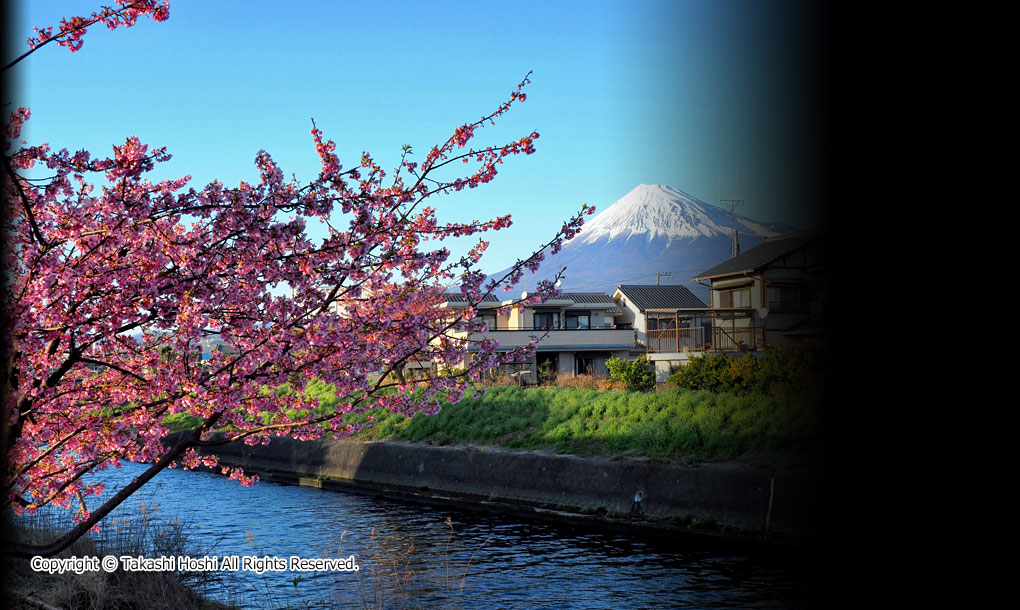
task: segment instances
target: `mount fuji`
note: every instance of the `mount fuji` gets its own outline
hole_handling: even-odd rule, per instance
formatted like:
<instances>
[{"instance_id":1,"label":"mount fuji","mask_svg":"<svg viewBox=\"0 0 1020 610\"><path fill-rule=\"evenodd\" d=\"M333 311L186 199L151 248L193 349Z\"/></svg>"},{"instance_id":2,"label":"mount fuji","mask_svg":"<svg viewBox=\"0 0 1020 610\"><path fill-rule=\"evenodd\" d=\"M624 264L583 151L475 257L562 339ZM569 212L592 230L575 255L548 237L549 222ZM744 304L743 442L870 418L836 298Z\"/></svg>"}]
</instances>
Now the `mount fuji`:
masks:
<instances>
[{"instance_id":1,"label":"mount fuji","mask_svg":"<svg viewBox=\"0 0 1020 610\"><path fill-rule=\"evenodd\" d=\"M558 254L547 257L536 274L526 273L528 285L535 286L538 280L553 277L559 268L566 267L561 289L565 292L605 292L611 294L619 284L655 284L657 272L669 272L669 276L660 277L660 284L684 284L703 300L708 298L708 289L690 279L731 257L731 224L729 211L706 203L673 186L642 184L586 222L580 234L566 244ZM733 224L738 233L741 252L759 244L763 237L776 236L797 230L782 223L763 223L734 213Z\"/></svg>"}]
</instances>

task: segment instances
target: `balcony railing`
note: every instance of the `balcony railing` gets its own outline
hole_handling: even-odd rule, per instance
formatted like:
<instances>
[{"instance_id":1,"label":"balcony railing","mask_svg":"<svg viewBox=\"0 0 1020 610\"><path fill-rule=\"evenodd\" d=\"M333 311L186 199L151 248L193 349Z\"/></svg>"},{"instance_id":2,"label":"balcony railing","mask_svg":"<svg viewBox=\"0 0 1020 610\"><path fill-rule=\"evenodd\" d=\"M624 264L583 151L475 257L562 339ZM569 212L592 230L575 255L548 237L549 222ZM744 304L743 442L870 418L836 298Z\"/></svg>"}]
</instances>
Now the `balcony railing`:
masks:
<instances>
[{"instance_id":1,"label":"balcony railing","mask_svg":"<svg viewBox=\"0 0 1020 610\"><path fill-rule=\"evenodd\" d=\"M498 340L502 347L508 348L527 345L532 335L540 338L540 349L546 350L559 348L590 349L632 349L636 344L636 335L633 329L614 328L610 326L601 328L573 329L565 329L561 328L550 330L543 328L501 329L490 330L484 333L472 333L471 340L487 338Z\"/></svg>"},{"instance_id":2,"label":"balcony railing","mask_svg":"<svg viewBox=\"0 0 1020 610\"><path fill-rule=\"evenodd\" d=\"M760 327L727 328L719 327L710 328L707 336L705 327L690 327L653 330L647 330L647 345L649 353L704 351L730 351L759 350L765 347L764 329Z\"/></svg>"},{"instance_id":3,"label":"balcony railing","mask_svg":"<svg viewBox=\"0 0 1020 610\"><path fill-rule=\"evenodd\" d=\"M689 328L677 328L654 330L647 331L649 352L670 352L703 351L705 343L704 339L705 329L701 326Z\"/></svg>"}]
</instances>

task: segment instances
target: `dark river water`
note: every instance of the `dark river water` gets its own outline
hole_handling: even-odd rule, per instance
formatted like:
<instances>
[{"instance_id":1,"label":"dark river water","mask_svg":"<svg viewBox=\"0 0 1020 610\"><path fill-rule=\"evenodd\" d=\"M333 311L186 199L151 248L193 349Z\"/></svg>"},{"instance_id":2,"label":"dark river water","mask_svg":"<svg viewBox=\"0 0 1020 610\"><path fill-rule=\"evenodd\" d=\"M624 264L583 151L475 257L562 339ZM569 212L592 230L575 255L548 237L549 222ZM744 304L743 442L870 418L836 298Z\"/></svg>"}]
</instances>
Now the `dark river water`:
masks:
<instances>
[{"instance_id":1,"label":"dark river water","mask_svg":"<svg viewBox=\"0 0 1020 610\"><path fill-rule=\"evenodd\" d=\"M190 556L241 559L248 557L354 558L358 571L301 572L267 571L258 575L253 565L238 571L215 571L220 580L207 586L207 596L253 608L560 608L813 608L816 563L802 553L778 553L695 540L663 542L478 512L395 501L372 496L263 482L247 488L216 474L166 470L110 515L114 522L154 509L158 520L180 519L189 529ZM128 464L101 474L111 493L117 481L125 481L141 472L142 465Z\"/></svg>"}]
</instances>

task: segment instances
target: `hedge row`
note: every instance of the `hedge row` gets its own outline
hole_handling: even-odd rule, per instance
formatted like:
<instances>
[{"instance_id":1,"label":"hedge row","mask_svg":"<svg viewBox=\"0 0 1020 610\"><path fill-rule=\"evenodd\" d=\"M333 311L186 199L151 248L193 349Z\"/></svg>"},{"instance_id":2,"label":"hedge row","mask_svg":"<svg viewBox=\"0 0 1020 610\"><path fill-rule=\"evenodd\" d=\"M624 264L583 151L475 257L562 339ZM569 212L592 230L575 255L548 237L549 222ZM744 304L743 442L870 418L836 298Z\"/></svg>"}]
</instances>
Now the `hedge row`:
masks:
<instances>
[{"instance_id":1,"label":"hedge row","mask_svg":"<svg viewBox=\"0 0 1020 610\"><path fill-rule=\"evenodd\" d=\"M679 371L669 376L668 381L680 388L718 392L727 391L742 393L757 393L779 395L820 388L823 371L821 359L818 353L808 350L777 348L768 348L760 358L748 353L741 357L735 357L724 354L711 354L693 359Z\"/></svg>"}]
</instances>

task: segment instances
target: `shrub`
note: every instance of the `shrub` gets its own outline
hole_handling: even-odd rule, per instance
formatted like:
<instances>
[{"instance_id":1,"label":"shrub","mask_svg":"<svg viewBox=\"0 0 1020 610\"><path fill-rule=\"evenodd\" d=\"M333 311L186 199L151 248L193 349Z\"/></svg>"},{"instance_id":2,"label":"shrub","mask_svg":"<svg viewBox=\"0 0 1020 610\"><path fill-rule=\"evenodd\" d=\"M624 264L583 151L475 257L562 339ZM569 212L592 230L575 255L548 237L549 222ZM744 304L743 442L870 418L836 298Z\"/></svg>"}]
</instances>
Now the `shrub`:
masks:
<instances>
[{"instance_id":1,"label":"shrub","mask_svg":"<svg viewBox=\"0 0 1020 610\"><path fill-rule=\"evenodd\" d=\"M670 375L667 381L674 384L679 388L701 390L720 391L728 384L730 379L728 373L731 359L723 354L709 354L702 357L692 359L679 371Z\"/></svg>"},{"instance_id":2,"label":"shrub","mask_svg":"<svg viewBox=\"0 0 1020 610\"><path fill-rule=\"evenodd\" d=\"M810 389L819 382L821 363L816 353L808 350L775 348L767 348L761 358L746 354L739 358L716 353L690 360L684 368L670 376L667 381L680 388L718 392L733 391L740 393L770 393L776 395Z\"/></svg>"},{"instance_id":3,"label":"shrub","mask_svg":"<svg viewBox=\"0 0 1020 610\"><path fill-rule=\"evenodd\" d=\"M546 360L538 365L537 370L538 383L542 385L555 383L557 377L557 373L553 366L552 361Z\"/></svg>"},{"instance_id":4,"label":"shrub","mask_svg":"<svg viewBox=\"0 0 1020 610\"><path fill-rule=\"evenodd\" d=\"M615 382L622 382L628 390L643 391L649 390L655 387L655 376L645 356L641 356L633 361L613 357L607 360L606 365L609 370L611 380Z\"/></svg>"}]
</instances>

